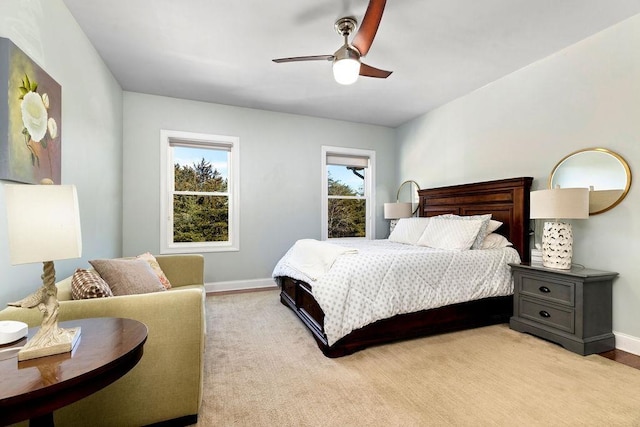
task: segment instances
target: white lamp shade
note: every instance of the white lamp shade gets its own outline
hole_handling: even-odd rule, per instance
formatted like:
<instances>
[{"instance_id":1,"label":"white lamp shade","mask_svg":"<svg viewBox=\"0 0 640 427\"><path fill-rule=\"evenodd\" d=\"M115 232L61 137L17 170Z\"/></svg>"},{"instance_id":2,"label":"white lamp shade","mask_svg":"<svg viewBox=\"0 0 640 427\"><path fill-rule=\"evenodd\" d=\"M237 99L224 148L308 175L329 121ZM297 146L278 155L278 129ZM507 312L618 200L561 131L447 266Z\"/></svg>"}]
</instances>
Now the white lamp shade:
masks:
<instances>
[{"instance_id":1,"label":"white lamp shade","mask_svg":"<svg viewBox=\"0 0 640 427\"><path fill-rule=\"evenodd\" d=\"M585 219L589 217L589 188L557 188L534 191L530 193L530 218L535 219Z\"/></svg>"},{"instance_id":2,"label":"white lamp shade","mask_svg":"<svg viewBox=\"0 0 640 427\"><path fill-rule=\"evenodd\" d=\"M82 246L80 220L76 188L72 185L18 185L6 184L4 188L7 211L10 260L12 265L75 258L81 257Z\"/></svg>"},{"instance_id":3,"label":"white lamp shade","mask_svg":"<svg viewBox=\"0 0 640 427\"><path fill-rule=\"evenodd\" d=\"M384 219L393 219L408 218L412 216L412 203L396 202L398 203L384 203Z\"/></svg>"}]
</instances>

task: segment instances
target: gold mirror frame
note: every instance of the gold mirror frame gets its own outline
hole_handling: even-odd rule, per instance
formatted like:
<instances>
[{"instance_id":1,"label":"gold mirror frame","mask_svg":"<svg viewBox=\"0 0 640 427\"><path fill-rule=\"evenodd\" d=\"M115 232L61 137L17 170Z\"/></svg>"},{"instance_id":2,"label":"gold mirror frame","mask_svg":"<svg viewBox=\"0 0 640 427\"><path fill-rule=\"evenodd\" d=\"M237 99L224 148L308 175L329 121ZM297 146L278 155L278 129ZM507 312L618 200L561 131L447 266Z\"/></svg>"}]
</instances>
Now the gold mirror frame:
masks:
<instances>
[{"instance_id":1,"label":"gold mirror frame","mask_svg":"<svg viewBox=\"0 0 640 427\"><path fill-rule=\"evenodd\" d=\"M548 188L553 188L558 185L554 180L554 176L565 162L571 158L577 155L588 152L601 153L615 158L623 169L626 177L626 182L624 188L617 198L603 207L593 206L593 196L590 197L590 215L596 215L608 211L616 206L625 198L629 191L632 179L631 171L629 166L625 159L617 153L604 148L588 148L573 152L561 159L555 166L549 176L548 183ZM581 181L580 187L584 187L591 188L592 182L588 181ZM606 191L614 191L610 189L606 189ZM581 175L580 180L584 179ZM612 199L617 195L613 195ZM574 184L573 187L578 186Z\"/></svg>"},{"instance_id":2,"label":"gold mirror frame","mask_svg":"<svg viewBox=\"0 0 640 427\"><path fill-rule=\"evenodd\" d=\"M411 191L411 186L410 189L410 200L408 201L412 203L412 215L415 215L419 207L419 197L418 192L420 188L419 184L413 180L405 180L399 187L397 192L396 201L399 202L400 200L400 195L402 190L405 185L410 185L408 186L415 185L415 191Z\"/></svg>"}]
</instances>

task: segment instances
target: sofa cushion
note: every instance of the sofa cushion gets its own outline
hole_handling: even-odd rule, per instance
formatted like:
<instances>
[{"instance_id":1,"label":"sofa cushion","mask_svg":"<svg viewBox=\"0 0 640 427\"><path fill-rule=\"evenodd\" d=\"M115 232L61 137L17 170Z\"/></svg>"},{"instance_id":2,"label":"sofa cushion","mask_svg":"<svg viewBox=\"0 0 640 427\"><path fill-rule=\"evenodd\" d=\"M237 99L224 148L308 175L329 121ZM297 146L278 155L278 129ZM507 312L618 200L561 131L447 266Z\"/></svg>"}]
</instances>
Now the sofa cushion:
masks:
<instances>
[{"instance_id":1,"label":"sofa cushion","mask_svg":"<svg viewBox=\"0 0 640 427\"><path fill-rule=\"evenodd\" d=\"M76 269L71 280L71 294L73 299L82 299L108 297L112 297L113 294L107 283L94 271L83 269Z\"/></svg>"},{"instance_id":2,"label":"sofa cushion","mask_svg":"<svg viewBox=\"0 0 640 427\"><path fill-rule=\"evenodd\" d=\"M164 273L158 262L154 256L149 252L136 256L137 259L142 259L148 262L151 267L158 277L163 286L167 289L171 289L171 284L169 280Z\"/></svg>"},{"instance_id":3,"label":"sofa cushion","mask_svg":"<svg viewBox=\"0 0 640 427\"><path fill-rule=\"evenodd\" d=\"M166 290L147 261L140 259L101 259L88 261L106 282L115 296L122 295L126 295L139 294L162 291Z\"/></svg>"}]
</instances>

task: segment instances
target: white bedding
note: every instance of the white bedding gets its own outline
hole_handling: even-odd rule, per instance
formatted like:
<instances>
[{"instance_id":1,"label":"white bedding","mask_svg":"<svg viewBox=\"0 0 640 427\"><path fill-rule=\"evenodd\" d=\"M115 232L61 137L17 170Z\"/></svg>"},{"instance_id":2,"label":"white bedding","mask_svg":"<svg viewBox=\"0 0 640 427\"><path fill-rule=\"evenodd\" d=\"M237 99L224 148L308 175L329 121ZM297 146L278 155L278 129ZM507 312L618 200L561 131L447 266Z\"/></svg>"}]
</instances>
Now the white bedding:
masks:
<instances>
[{"instance_id":1,"label":"white bedding","mask_svg":"<svg viewBox=\"0 0 640 427\"><path fill-rule=\"evenodd\" d=\"M315 281L320 277L326 274L337 258L339 256L346 253L357 253L357 249L350 248L342 245L338 245L324 241L320 241L313 239L302 239L297 241L288 253L287 264L288 266L297 270L304 275Z\"/></svg>"},{"instance_id":2,"label":"white bedding","mask_svg":"<svg viewBox=\"0 0 640 427\"><path fill-rule=\"evenodd\" d=\"M313 295L325 314L324 329L330 346L353 330L379 320L401 314L484 298L509 295L513 293L513 284L508 263L519 263L520 259L516 250L510 247L498 249L456 251L435 249L380 240L364 241L333 242L358 251L337 256L329 270L318 278L311 278L288 264L291 248L274 268L273 276L288 276L312 284Z\"/></svg>"}]
</instances>

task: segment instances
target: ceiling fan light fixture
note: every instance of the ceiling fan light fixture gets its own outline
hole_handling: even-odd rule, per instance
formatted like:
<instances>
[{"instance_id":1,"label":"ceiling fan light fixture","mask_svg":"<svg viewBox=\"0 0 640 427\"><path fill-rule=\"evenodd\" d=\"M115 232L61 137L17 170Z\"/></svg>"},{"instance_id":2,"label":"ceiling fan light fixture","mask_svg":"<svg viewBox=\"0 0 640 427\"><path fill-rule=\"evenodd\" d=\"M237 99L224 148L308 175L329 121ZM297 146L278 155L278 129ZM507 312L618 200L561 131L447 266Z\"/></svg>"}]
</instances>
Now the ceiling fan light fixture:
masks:
<instances>
[{"instance_id":1,"label":"ceiling fan light fixture","mask_svg":"<svg viewBox=\"0 0 640 427\"><path fill-rule=\"evenodd\" d=\"M349 85L355 83L358 79L360 67L360 61L353 59L334 60L333 69L333 73L335 81L340 84L345 85Z\"/></svg>"},{"instance_id":2,"label":"ceiling fan light fixture","mask_svg":"<svg viewBox=\"0 0 640 427\"><path fill-rule=\"evenodd\" d=\"M353 49L346 45L342 47L334 54L335 58L333 64L333 74L336 82L343 85L349 85L355 83L357 80L359 75L361 63L360 62L358 53Z\"/></svg>"},{"instance_id":3,"label":"ceiling fan light fixture","mask_svg":"<svg viewBox=\"0 0 640 427\"><path fill-rule=\"evenodd\" d=\"M333 74L336 82L343 85L349 85L355 83L360 76L385 79L393 72L379 69L360 62L361 58L367 55L378 29L387 0L370 0L361 24L351 43L349 42L349 38L359 26L356 19L351 16L340 18L334 23L334 29L344 40L344 44L332 55L324 55L302 56L272 59L276 63L281 63L307 61L331 61L333 65Z\"/></svg>"}]
</instances>

